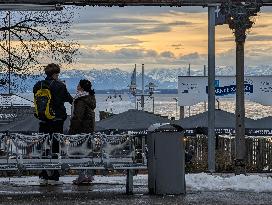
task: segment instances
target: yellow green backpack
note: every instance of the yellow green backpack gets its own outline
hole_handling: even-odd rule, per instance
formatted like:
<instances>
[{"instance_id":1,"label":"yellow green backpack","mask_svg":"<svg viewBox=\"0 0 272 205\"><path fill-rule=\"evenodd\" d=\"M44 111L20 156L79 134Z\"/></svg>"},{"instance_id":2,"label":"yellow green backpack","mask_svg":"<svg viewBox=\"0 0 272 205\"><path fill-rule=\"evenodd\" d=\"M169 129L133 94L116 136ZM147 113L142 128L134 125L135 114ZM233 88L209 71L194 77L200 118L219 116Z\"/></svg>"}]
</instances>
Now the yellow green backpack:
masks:
<instances>
[{"instance_id":1,"label":"yellow green backpack","mask_svg":"<svg viewBox=\"0 0 272 205\"><path fill-rule=\"evenodd\" d=\"M52 107L52 93L51 95L50 87L53 81L50 82L50 84L46 81L40 81L41 84L39 89L34 93L34 100L35 112L34 114L37 119L44 121L50 121L55 119L55 114Z\"/></svg>"}]
</instances>

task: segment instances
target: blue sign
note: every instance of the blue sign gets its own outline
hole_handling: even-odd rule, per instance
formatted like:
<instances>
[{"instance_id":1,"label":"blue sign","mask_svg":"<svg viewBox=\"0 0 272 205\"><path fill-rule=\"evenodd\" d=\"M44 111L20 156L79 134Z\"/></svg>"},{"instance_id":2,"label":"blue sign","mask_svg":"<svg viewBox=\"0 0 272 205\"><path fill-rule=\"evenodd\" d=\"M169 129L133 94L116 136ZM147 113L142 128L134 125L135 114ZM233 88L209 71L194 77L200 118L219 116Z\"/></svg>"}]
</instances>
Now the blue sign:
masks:
<instances>
[{"instance_id":1,"label":"blue sign","mask_svg":"<svg viewBox=\"0 0 272 205\"><path fill-rule=\"evenodd\" d=\"M237 93L236 92L236 85L228 85L230 86L216 87L215 88L215 95L218 96L223 96L233 94ZM253 93L253 85L249 84L244 84L245 92L246 93ZM208 95L208 86L206 86L206 92Z\"/></svg>"},{"instance_id":2,"label":"blue sign","mask_svg":"<svg viewBox=\"0 0 272 205\"><path fill-rule=\"evenodd\" d=\"M215 80L214 84L215 86L216 87L220 87L220 81L219 80Z\"/></svg>"}]
</instances>

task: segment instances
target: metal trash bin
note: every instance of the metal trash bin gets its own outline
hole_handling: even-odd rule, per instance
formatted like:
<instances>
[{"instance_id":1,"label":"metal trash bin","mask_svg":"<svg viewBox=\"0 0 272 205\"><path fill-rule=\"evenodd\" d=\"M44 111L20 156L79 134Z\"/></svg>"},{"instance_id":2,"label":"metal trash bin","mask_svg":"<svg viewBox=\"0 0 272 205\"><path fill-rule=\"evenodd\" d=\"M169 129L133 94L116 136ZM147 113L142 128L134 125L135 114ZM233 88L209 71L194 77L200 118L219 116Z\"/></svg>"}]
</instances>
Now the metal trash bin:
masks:
<instances>
[{"instance_id":1,"label":"metal trash bin","mask_svg":"<svg viewBox=\"0 0 272 205\"><path fill-rule=\"evenodd\" d=\"M148 155L148 159L147 163L148 167L148 183L149 193L152 194L164 195L169 194L186 194L185 175L185 162L184 139L184 134L183 129L176 129L169 125L158 128L158 129L148 133L147 139Z\"/></svg>"}]
</instances>

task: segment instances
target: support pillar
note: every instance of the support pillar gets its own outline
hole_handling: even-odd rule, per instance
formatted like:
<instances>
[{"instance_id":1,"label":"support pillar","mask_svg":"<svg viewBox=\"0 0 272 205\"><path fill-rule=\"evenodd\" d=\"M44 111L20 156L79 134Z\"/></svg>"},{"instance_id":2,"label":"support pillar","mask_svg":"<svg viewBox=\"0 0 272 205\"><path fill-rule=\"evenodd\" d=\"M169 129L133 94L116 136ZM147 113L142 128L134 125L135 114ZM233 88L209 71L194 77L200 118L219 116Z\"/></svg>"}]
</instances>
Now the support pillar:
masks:
<instances>
[{"instance_id":1,"label":"support pillar","mask_svg":"<svg viewBox=\"0 0 272 205\"><path fill-rule=\"evenodd\" d=\"M209 172L215 172L215 83L214 85L215 79L215 7L213 6L209 6L208 9L208 168Z\"/></svg>"},{"instance_id":2,"label":"support pillar","mask_svg":"<svg viewBox=\"0 0 272 205\"><path fill-rule=\"evenodd\" d=\"M236 148L236 174L246 173L245 172L246 148L245 137L245 125L244 121L245 117L245 111L244 90L244 42L240 41L236 41L236 136L235 140Z\"/></svg>"},{"instance_id":3,"label":"support pillar","mask_svg":"<svg viewBox=\"0 0 272 205\"><path fill-rule=\"evenodd\" d=\"M229 25L230 29L232 29L235 37L236 47L236 113L236 121L235 152L236 159L235 162L235 174L244 174L246 171L246 160L247 154L245 138L245 117L244 82L244 46L246 38L246 34L247 30L251 28L254 22L251 16L256 16L260 9L261 4L256 1L251 3L246 4L239 2L230 2L221 5L221 9L226 18L226 21Z\"/></svg>"}]
</instances>

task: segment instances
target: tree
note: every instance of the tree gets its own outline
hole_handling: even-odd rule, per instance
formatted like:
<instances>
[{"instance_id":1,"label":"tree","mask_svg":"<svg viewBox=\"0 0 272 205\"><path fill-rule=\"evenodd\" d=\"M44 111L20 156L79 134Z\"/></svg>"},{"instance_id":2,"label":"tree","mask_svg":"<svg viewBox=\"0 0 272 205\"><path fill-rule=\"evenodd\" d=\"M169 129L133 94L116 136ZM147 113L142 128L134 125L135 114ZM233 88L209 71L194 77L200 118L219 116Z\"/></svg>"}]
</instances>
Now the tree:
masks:
<instances>
[{"instance_id":1,"label":"tree","mask_svg":"<svg viewBox=\"0 0 272 205\"><path fill-rule=\"evenodd\" d=\"M70 27L72 23L74 15L74 11L71 9L66 9L62 11L47 11L25 12L11 12L9 11L0 13L0 71L2 75L0 83L5 84L12 85L13 89L20 87L10 80L10 76L16 77L25 78L31 74L39 72L46 63L55 62L61 64L70 64L76 56L78 49L78 44L68 39Z\"/></svg>"}]
</instances>

